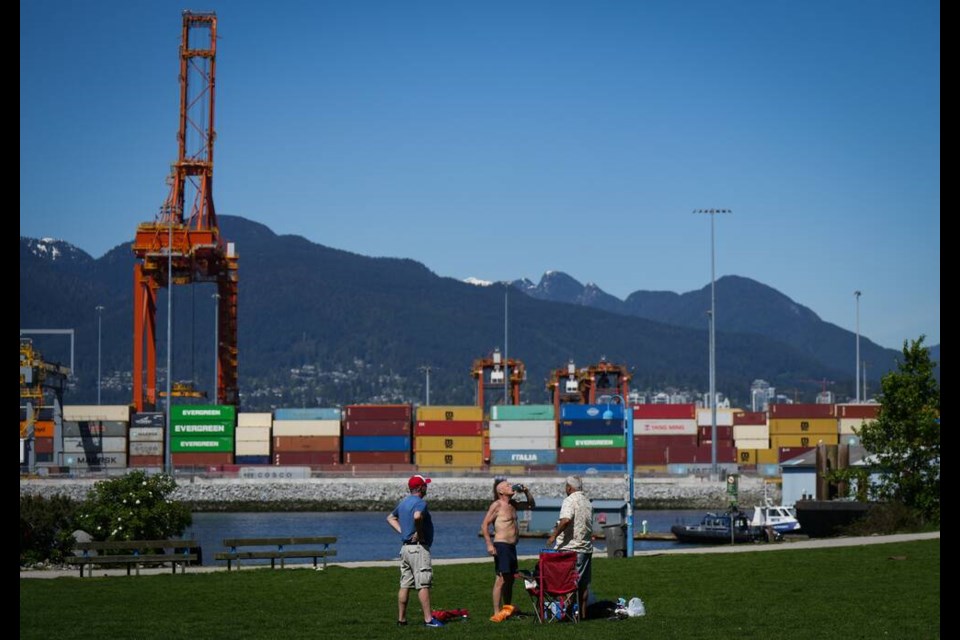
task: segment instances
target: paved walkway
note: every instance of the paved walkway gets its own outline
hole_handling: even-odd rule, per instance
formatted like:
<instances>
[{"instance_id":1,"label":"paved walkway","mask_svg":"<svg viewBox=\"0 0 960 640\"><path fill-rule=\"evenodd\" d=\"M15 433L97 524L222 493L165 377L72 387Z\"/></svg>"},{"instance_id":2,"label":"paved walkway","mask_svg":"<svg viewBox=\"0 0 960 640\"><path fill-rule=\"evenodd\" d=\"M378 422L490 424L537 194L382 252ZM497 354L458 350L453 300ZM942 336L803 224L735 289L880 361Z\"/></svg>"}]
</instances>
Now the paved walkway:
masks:
<instances>
[{"instance_id":1,"label":"paved walkway","mask_svg":"<svg viewBox=\"0 0 960 640\"><path fill-rule=\"evenodd\" d=\"M726 545L706 547L653 550L635 553L635 557L654 556L676 554L734 553L773 552L787 550L858 546L876 544L882 544L921 540L940 539L940 531L924 533L877 536L849 537L814 539L770 544ZM54 569L20 571L20 578L51 578L70 577L79 578L79 568L67 570ZM339 566L347 568L378 567L396 567L397 560L334 563L328 563L328 566ZM488 557L470 558L434 559L434 565L448 565L490 562ZM226 570L225 566L200 566L187 568L186 573L203 573ZM126 576L126 569L98 569L94 573L96 577L119 576ZM141 575L152 575L170 573L170 568L141 569ZM287 568L306 568L310 565L287 565ZM521 560L536 560L536 556L520 556ZM242 570L264 567L256 566Z\"/></svg>"}]
</instances>

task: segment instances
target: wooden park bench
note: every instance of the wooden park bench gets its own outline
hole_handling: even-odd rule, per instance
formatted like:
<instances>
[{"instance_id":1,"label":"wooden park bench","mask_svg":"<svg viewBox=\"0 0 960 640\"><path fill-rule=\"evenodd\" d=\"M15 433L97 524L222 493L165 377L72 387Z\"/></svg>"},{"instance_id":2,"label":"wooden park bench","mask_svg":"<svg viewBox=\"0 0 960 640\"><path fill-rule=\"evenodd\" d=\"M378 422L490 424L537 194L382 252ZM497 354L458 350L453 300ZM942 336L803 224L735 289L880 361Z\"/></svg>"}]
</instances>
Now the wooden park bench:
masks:
<instances>
[{"instance_id":1,"label":"wooden park bench","mask_svg":"<svg viewBox=\"0 0 960 640\"><path fill-rule=\"evenodd\" d=\"M84 568L89 566L88 575L92 575L93 566L126 567L127 576L131 574L131 568L135 568L136 575L140 575L140 567L146 564L155 564L170 563L173 573L176 574L177 565L180 565L181 573L185 572L185 565L199 563L201 558L201 550L198 541L190 539L171 540L98 541L78 542L73 546L76 551L82 551L82 555L67 557L65 563L79 566L80 577L84 577Z\"/></svg>"},{"instance_id":2,"label":"wooden park bench","mask_svg":"<svg viewBox=\"0 0 960 640\"><path fill-rule=\"evenodd\" d=\"M235 560L239 571L241 560L258 560L269 559L271 568L275 568L278 558L280 562L280 567L284 568L286 559L302 558L313 559L313 568L326 569L326 558L336 556L336 550L330 547L338 540L335 536L313 537L242 538L223 540L223 546L229 550L215 554L215 560L226 560L228 572L232 568L232 564ZM318 558L322 563L318 568Z\"/></svg>"}]
</instances>

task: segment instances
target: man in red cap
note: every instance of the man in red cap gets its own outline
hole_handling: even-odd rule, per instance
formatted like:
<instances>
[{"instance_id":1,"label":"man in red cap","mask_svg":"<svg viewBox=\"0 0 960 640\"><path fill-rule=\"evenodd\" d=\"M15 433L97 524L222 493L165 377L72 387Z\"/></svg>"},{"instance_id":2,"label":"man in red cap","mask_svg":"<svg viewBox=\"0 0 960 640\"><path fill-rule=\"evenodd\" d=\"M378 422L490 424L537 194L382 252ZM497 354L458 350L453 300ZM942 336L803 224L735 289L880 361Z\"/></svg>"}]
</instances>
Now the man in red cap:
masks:
<instances>
[{"instance_id":1,"label":"man in red cap","mask_svg":"<svg viewBox=\"0 0 960 640\"><path fill-rule=\"evenodd\" d=\"M443 623L432 616L430 597L430 589L432 585L432 561L430 551L434 536L432 521L425 499L427 487L431 480L421 475L414 475L407 480L409 493L387 517L388 524L400 534L402 542L400 557L401 580L398 595L398 625L403 626L407 625L406 614L410 588L416 588L424 617L424 625L430 627L442 627Z\"/></svg>"}]
</instances>

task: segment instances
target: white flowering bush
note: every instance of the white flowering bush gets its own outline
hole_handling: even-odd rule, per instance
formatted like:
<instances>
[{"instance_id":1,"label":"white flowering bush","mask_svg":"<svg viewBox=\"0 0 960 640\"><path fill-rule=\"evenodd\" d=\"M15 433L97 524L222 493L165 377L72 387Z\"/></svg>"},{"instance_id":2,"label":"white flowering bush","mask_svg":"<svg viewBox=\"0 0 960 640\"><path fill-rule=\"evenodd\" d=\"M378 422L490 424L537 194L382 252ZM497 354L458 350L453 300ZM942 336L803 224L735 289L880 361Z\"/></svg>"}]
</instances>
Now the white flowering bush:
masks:
<instances>
[{"instance_id":1,"label":"white flowering bush","mask_svg":"<svg viewBox=\"0 0 960 640\"><path fill-rule=\"evenodd\" d=\"M133 471L125 476L96 483L77 512L77 526L86 531L97 540L157 540L181 536L192 520L190 510L182 503L170 500L169 495L176 489L176 483L170 476L162 474L148 476L142 471Z\"/></svg>"}]
</instances>

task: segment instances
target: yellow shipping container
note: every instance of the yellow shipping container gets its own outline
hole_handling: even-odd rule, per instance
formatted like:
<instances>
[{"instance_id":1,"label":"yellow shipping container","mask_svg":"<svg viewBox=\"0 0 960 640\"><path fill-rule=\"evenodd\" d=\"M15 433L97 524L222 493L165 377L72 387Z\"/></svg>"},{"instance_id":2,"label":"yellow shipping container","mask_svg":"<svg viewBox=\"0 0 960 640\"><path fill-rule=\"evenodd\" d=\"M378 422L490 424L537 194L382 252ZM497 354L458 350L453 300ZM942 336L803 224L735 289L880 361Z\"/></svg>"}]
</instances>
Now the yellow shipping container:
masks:
<instances>
[{"instance_id":1,"label":"yellow shipping container","mask_svg":"<svg viewBox=\"0 0 960 640\"><path fill-rule=\"evenodd\" d=\"M769 430L771 437L785 435L811 435L818 434L834 435L838 434L838 421L834 418L792 418L790 419L772 419L768 422L770 426Z\"/></svg>"},{"instance_id":2,"label":"yellow shipping container","mask_svg":"<svg viewBox=\"0 0 960 640\"><path fill-rule=\"evenodd\" d=\"M737 449L737 463L743 465L753 465L757 464L757 449Z\"/></svg>"},{"instance_id":3,"label":"yellow shipping container","mask_svg":"<svg viewBox=\"0 0 960 640\"><path fill-rule=\"evenodd\" d=\"M771 441L771 448L775 450L782 448L807 447L814 447L821 443L828 445L835 445L839 443L839 435L835 433L833 434L787 435L772 436Z\"/></svg>"},{"instance_id":4,"label":"yellow shipping container","mask_svg":"<svg viewBox=\"0 0 960 640\"><path fill-rule=\"evenodd\" d=\"M483 462L482 452L452 452L431 451L427 452L419 452L415 454L415 462L419 470L433 470L455 468L478 468L482 466Z\"/></svg>"},{"instance_id":5,"label":"yellow shipping container","mask_svg":"<svg viewBox=\"0 0 960 640\"><path fill-rule=\"evenodd\" d=\"M416 417L416 421L447 421L445 420L478 422L484 420L482 408L474 406L422 406L417 408Z\"/></svg>"},{"instance_id":6,"label":"yellow shipping container","mask_svg":"<svg viewBox=\"0 0 960 640\"><path fill-rule=\"evenodd\" d=\"M756 451L756 456L757 464L776 464L779 462L777 449L760 449Z\"/></svg>"},{"instance_id":7,"label":"yellow shipping container","mask_svg":"<svg viewBox=\"0 0 960 640\"><path fill-rule=\"evenodd\" d=\"M840 418L839 433L843 435L855 435L855 429L860 430L864 423L868 424L874 422L871 420L865 420L861 418Z\"/></svg>"},{"instance_id":8,"label":"yellow shipping container","mask_svg":"<svg viewBox=\"0 0 960 640\"><path fill-rule=\"evenodd\" d=\"M664 465L640 465L635 467L635 473L640 474L647 474L651 475L656 474L662 474L667 473L668 466Z\"/></svg>"},{"instance_id":9,"label":"yellow shipping container","mask_svg":"<svg viewBox=\"0 0 960 640\"><path fill-rule=\"evenodd\" d=\"M425 451L483 452L483 438L480 436L419 436L414 439L414 451L418 452Z\"/></svg>"}]
</instances>

